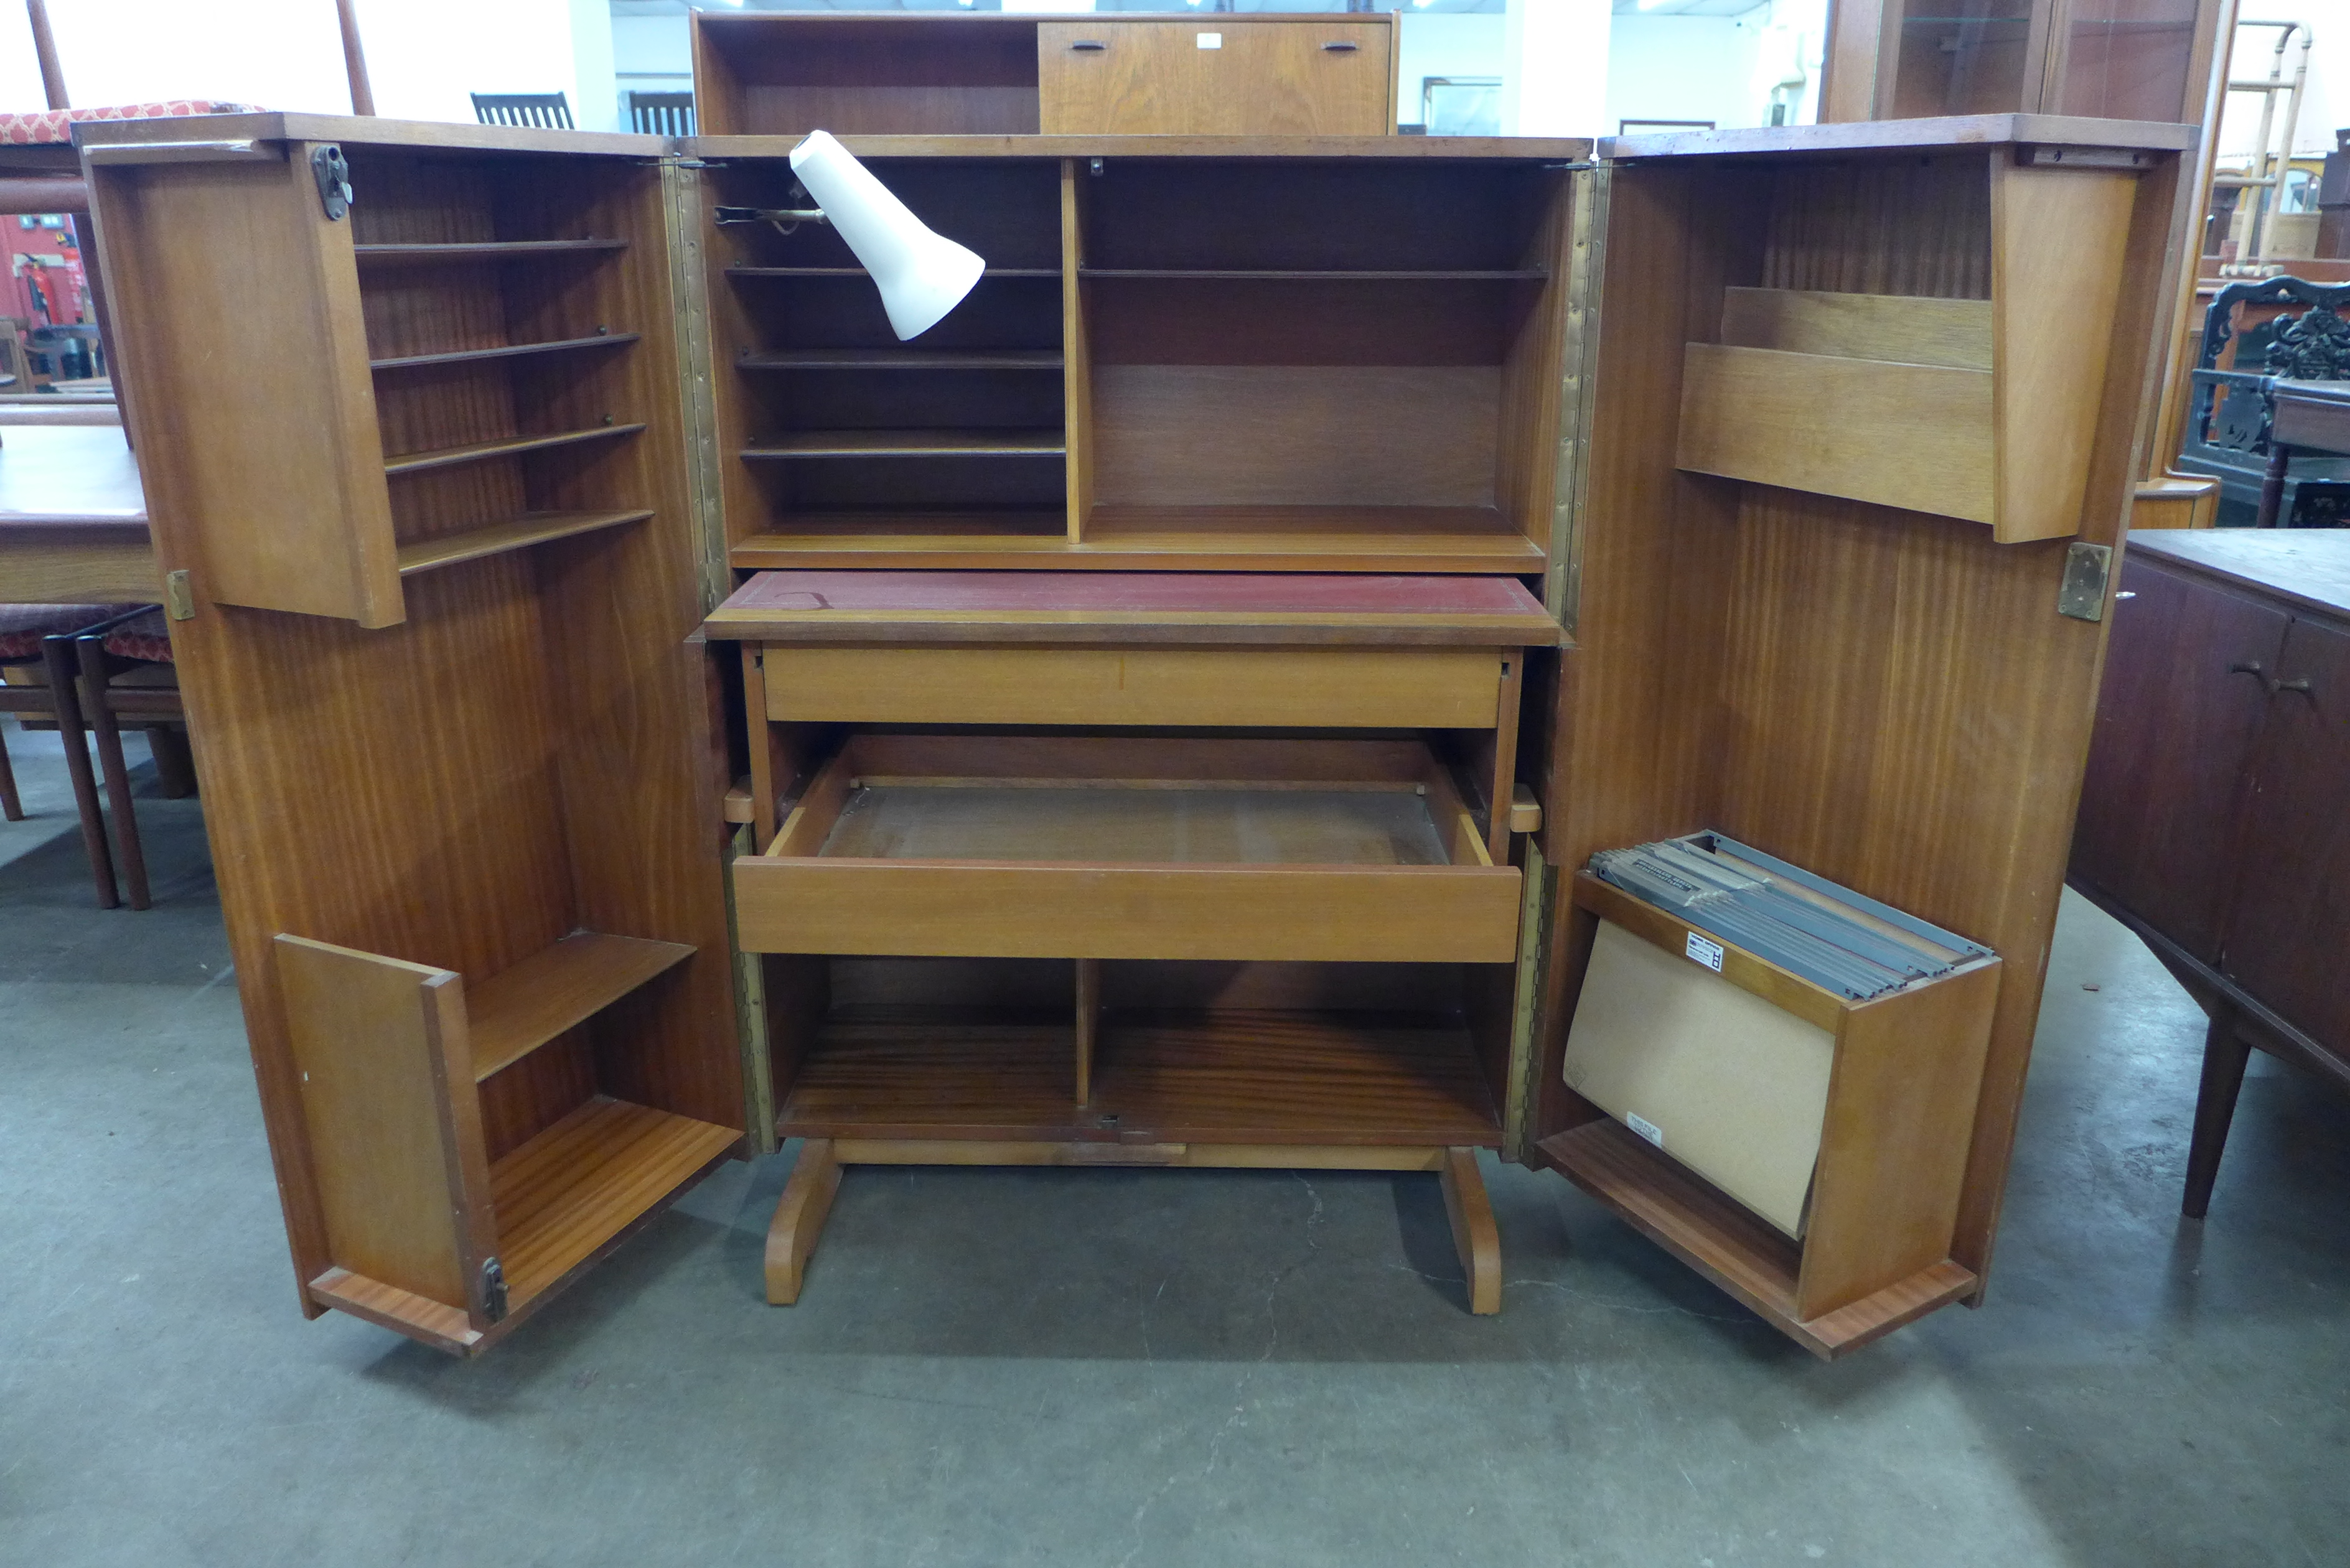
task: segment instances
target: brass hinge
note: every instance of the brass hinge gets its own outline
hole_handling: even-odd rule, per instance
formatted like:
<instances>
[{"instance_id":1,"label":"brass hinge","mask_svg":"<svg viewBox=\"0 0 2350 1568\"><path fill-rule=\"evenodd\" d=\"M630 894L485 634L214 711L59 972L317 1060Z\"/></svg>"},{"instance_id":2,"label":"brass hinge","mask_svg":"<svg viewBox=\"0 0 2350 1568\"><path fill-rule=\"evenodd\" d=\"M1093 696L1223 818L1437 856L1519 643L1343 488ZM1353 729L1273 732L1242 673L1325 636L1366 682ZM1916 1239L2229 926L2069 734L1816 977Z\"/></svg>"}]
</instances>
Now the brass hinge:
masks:
<instances>
[{"instance_id":1,"label":"brass hinge","mask_svg":"<svg viewBox=\"0 0 2350 1568\"><path fill-rule=\"evenodd\" d=\"M190 570L181 569L169 572L164 578L164 599L169 618L173 620L183 621L192 619L195 613Z\"/></svg>"},{"instance_id":2,"label":"brass hinge","mask_svg":"<svg viewBox=\"0 0 2350 1568\"><path fill-rule=\"evenodd\" d=\"M2102 620L2113 552L2109 546L2077 541L2069 545L2057 603L2059 614L2092 623Z\"/></svg>"},{"instance_id":3,"label":"brass hinge","mask_svg":"<svg viewBox=\"0 0 2350 1568\"><path fill-rule=\"evenodd\" d=\"M340 146L328 144L314 148L311 161L317 190L327 216L331 222L345 219L355 198L350 182L350 170Z\"/></svg>"},{"instance_id":4,"label":"brass hinge","mask_svg":"<svg viewBox=\"0 0 2350 1568\"><path fill-rule=\"evenodd\" d=\"M490 1257L481 1265L480 1292L484 1317L490 1324L502 1321L508 1312L508 1293L500 1262L496 1257Z\"/></svg>"}]
</instances>

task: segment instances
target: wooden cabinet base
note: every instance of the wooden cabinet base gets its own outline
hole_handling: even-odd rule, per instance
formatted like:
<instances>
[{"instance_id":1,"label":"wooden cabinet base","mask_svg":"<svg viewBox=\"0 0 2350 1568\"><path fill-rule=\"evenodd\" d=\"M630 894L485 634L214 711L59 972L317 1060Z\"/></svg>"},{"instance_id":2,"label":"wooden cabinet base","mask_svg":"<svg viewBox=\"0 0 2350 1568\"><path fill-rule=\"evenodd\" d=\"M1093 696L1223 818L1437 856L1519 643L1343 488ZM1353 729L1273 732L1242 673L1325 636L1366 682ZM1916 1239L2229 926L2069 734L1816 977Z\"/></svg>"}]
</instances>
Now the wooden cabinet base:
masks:
<instances>
[{"instance_id":1,"label":"wooden cabinet base","mask_svg":"<svg viewBox=\"0 0 2350 1568\"><path fill-rule=\"evenodd\" d=\"M847 1165L1045 1166L1429 1171L1439 1174L1463 1273L1469 1310L1479 1316L1499 1314L1502 1291L1499 1236L1473 1147L1021 1140L810 1138L806 1141L771 1221L765 1252L766 1297L772 1304L793 1305Z\"/></svg>"}]
</instances>

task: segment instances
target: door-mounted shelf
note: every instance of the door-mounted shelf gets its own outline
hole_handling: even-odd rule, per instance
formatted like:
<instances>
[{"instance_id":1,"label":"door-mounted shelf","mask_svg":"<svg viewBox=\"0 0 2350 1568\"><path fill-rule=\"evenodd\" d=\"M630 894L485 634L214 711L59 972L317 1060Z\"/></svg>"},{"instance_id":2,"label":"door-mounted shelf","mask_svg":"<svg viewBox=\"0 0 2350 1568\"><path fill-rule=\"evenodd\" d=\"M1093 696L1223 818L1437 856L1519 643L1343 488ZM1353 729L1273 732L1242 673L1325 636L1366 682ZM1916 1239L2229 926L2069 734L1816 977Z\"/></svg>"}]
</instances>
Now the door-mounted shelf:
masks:
<instances>
[{"instance_id":1,"label":"door-mounted shelf","mask_svg":"<svg viewBox=\"0 0 2350 1568\"><path fill-rule=\"evenodd\" d=\"M595 531L641 522L652 515L651 511L635 511L536 513L401 545L397 551L397 574L402 577Z\"/></svg>"},{"instance_id":2,"label":"door-mounted shelf","mask_svg":"<svg viewBox=\"0 0 2350 1568\"><path fill-rule=\"evenodd\" d=\"M554 240L407 244L359 244L352 248L358 262L364 266L413 265L449 263L512 262L553 257L611 254L628 249L628 242L618 239L584 238Z\"/></svg>"},{"instance_id":3,"label":"door-mounted shelf","mask_svg":"<svg viewBox=\"0 0 2350 1568\"><path fill-rule=\"evenodd\" d=\"M948 431L858 430L798 431L779 434L741 451L743 459L832 459L879 457L1057 456L1066 453L1066 440L1060 431L975 430Z\"/></svg>"},{"instance_id":4,"label":"door-mounted shelf","mask_svg":"<svg viewBox=\"0 0 2350 1568\"><path fill-rule=\"evenodd\" d=\"M530 356L620 347L639 341L639 333L603 333L587 337L370 359L369 369L380 372L479 362Z\"/></svg>"},{"instance_id":5,"label":"door-mounted shelf","mask_svg":"<svg viewBox=\"0 0 2350 1568\"><path fill-rule=\"evenodd\" d=\"M734 1149L741 1132L602 1093L494 1159L484 1129L487 1084L693 956L691 946L579 931L470 989L457 972L280 933L273 946L333 1265L307 1282L311 1298L448 1350L470 1355L484 1347Z\"/></svg>"},{"instance_id":6,"label":"door-mounted shelf","mask_svg":"<svg viewBox=\"0 0 2350 1568\"><path fill-rule=\"evenodd\" d=\"M2077 326L2113 320L2137 182L2130 169L2024 165L2005 152L1986 155L1990 217L1987 297L1942 297L1754 286L1724 288L1717 339L1685 345L1677 465L1685 470L1988 524L2001 544L2063 537L2079 533L2111 342Z\"/></svg>"},{"instance_id":7,"label":"door-mounted shelf","mask_svg":"<svg viewBox=\"0 0 2350 1568\"><path fill-rule=\"evenodd\" d=\"M466 445L409 452L387 458L384 468L390 477L634 434L647 428L640 422L588 427L583 429L521 436Z\"/></svg>"},{"instance_id":8,"label":"door-mounted shelf","mask_svg":"<svg viewBox=\"0 0 2350 1568\"><path fill-rule=\"evenodd\" d=\"M770 350L744 354L736 363L744 370L906 370L918 371L997 369L1059 371L1066 363L1061 350L1055 348L1018 349L927 349L881 348L821 348Z\"/></svg>"}]
</instances>

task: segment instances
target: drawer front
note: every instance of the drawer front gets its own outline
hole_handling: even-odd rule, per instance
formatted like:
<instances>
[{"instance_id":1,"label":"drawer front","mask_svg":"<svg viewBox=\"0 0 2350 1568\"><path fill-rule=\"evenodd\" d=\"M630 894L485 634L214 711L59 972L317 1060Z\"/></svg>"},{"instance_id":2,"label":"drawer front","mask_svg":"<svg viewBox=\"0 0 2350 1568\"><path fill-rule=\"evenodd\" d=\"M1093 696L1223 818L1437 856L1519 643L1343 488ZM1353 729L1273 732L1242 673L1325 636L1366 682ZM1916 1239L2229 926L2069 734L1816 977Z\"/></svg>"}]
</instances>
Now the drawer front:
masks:
<instances>
[{"instance_id":1,"label":"drawer front","mask_svg":"<svg viewBox=\"0 0 2350 1568\"><path fill-rule=\"evenodd\" d=\"M1496 723L1503 655L1499 650L1471 649L1327 649L879 648L770 646L763 654L768 717L772 720L881 723L1301 726L1490 729Z\"/></svg>"},{"instance_id":2,"label":"drawer front","mask_svg":"<svg viewBox=\"0 0 2350 1568\"><path fill-rule=\"evenodd\" d=\"M1510 963L1516 959L1521 876L1513 867L1091 866L748 857L735 861L733 875L741 947L749 951L842 955Z\"/></svg>"},{"instance_id":3,"label":"drawer front","mask_svg":"<svg viewBox=\"0 0 2350 1568\"><path fill-rule=\"evenodd\" d=\"M1356 21L1256 21L1222 14L1165 22L1045 22L1039 26L1040 129L1046 134L1302 134L1378 135L1393 131L1390 26Z\"/></svg>"}]
</instances>

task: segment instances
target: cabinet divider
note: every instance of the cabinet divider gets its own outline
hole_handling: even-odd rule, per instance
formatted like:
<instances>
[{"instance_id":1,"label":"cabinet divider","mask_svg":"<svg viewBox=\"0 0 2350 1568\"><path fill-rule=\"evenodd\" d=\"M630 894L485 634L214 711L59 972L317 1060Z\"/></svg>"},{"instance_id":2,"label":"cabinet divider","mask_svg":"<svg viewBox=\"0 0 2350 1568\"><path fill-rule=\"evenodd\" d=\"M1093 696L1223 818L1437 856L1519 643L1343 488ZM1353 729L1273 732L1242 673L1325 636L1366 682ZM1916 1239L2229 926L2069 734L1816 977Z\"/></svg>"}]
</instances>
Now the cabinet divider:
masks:
<instances>
[{"instance_id":1,"label":"cabinet divider","mask_svg":"<svg viewBox=\"0 0 2350 1568\"><path fill-rule=\"evenodd\" d=\"M1068 540L1074 545L1082 542L1093 505L1091 366L1086 291L1081 275L1084 249L1077 161L1069 158L1061 163L1061 234L1063 296L1062 327L1065 399L1064 433L1066 449L1066 474Z\"/></svg>"}]
</instances>

